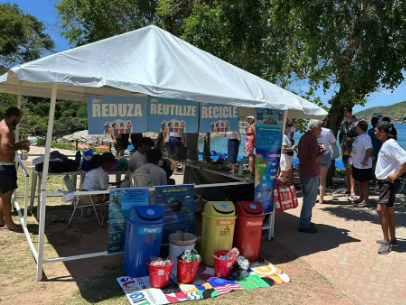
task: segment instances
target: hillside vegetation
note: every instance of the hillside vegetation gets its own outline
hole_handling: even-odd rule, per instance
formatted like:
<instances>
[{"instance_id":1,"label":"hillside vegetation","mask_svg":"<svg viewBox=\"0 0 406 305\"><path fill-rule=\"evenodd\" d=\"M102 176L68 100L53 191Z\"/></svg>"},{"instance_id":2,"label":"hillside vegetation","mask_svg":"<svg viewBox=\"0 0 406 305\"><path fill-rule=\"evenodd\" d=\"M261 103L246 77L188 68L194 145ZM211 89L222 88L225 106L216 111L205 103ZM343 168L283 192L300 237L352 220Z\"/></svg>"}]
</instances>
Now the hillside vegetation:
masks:
<instances>
[{"instance_id":1,"label":"hillside vegetation","mask_svg":"<svg viewBox=\"0 0 406 305\"><path fill-rule=\"evenodd\" d=\"M382 114L382 116L387 116L398 122L406 120L406 101L399 103L389 106L382 106L370 108L357 113L356 114L357 118L362 119L368 120L368 121L372 118L374 114Z\"/></svg>"}]
</instances>

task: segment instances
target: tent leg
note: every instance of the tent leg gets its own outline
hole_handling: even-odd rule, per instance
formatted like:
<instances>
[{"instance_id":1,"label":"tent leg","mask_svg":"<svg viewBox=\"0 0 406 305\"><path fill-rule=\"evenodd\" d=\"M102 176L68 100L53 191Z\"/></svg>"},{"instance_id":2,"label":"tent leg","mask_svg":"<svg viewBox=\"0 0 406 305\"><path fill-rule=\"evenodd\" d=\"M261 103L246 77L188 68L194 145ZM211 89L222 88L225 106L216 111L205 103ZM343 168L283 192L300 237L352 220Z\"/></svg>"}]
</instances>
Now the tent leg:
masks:
<instances>
[{"instance_id":1,"label":"tent leg","mask_svg":"<svg viewBox=\"0 0 406 305\"><path fill-rule=\"evenodd\" d=\"M45 156L43 168L43 179L41 179L41 194L40 198L41 202L40 209L39 226L38 249L38 256L36 273L36 277L37 281L42 280L43 270L43 262L44 240L45 219L46 207L46 186L49 168L50 152L51 147L53 130L55 111L56 100L57 92L57 85L53 84L52 88L50 109L49 116L47 134L45 150Z\"/></svg>"},{"instance_id":2,"label":"tent leg","mask_svg":"<svg viewBox=\"0 0 406 305\"><path fill-rule=\"evenodd\" d=\"M276 217L275 212L276 214L275 204L273 204L273 210L269 218L269 227L270 227L268 236L268 240L270 240L274 238L275 219ZM285 109L283 116L283 122L281 135L282 139L281 144L283 141L284 131L284 127L286 124L288 111L286 110ZM280 168L279 169L280 171Z\"/></svg>"},{"instance_id":3,"label":"tent leg","mask_svg":"<svg viewBox=\"0 0 406 305\"><path fill-rule=\"evenodd\" d=\"M18 88L18 99L17 106L21 111L22 103L21 84L21 81L19 81ZM17 143L20 139L20 129L19 125L21 124L18 124L15 131L15 137Z\"/></svg>"}]
</instances>

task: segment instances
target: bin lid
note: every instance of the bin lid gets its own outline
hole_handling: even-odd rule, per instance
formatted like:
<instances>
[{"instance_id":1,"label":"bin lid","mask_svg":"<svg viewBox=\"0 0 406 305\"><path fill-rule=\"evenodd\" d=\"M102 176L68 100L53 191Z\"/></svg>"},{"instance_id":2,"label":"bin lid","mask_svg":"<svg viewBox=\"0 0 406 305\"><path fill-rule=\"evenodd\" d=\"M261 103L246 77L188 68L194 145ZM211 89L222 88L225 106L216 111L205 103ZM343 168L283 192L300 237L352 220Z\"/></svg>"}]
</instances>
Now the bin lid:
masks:
<instances>
[{"instance_id":1,"label":"bin lid","mask_svg":"<svg viewBox=\"0 0 406 305\"><path fill-rule=\"evenodd\" d=\"M262 202L252 201L247 201L245 202L237 202L236 205L236 214L239 216L261 216L263 213L263 207L261 203Z\"/></svg>"},{"instance_id":2,"label":"bin lid","mask_svg":"<svg viewBox=\"0 0 406 305\"><path fill-rule=\"evenodd\" d=\"M204 213L208 215L209 216L234 216L235 214L235 208L233 202L229 201L209 201L211 202L207 202L204 208Z\"/></svg>"},{"instance_id":3,"label":"bin lid","mask_svg":"<svg viewBox=\"0 0 406 305\"><path fill-rule=\"evenodd\" d=\"M128 218L130 222L151 222L161 220L163 221L164 211L162 206L158 205L153 205L155 206L134 206L132 207Z\"/></svg>"}]
</instances>

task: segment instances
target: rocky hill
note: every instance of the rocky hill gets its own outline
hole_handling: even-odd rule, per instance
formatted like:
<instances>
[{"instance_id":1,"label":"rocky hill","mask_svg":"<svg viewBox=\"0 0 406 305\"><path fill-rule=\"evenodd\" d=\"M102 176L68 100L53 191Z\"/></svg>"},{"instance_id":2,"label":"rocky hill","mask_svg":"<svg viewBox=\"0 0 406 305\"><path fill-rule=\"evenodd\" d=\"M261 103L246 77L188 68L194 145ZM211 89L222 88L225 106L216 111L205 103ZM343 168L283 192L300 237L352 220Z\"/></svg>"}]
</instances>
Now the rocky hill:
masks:
<instances>
[{"instance_id":1,"label":"rocky hill","mask_svg":"<svg viewBox=\"0 0 406 305\"><path fill-rule=\"evenodd\" d=\"M370 108L362 111L355 114L358 120L359 119L363 119L369 121L370 121L373 116L383 117L387 116L391 118L395 123L406 123L406 101L389 106L382 106Z\"/></svg>"}]
</instances>

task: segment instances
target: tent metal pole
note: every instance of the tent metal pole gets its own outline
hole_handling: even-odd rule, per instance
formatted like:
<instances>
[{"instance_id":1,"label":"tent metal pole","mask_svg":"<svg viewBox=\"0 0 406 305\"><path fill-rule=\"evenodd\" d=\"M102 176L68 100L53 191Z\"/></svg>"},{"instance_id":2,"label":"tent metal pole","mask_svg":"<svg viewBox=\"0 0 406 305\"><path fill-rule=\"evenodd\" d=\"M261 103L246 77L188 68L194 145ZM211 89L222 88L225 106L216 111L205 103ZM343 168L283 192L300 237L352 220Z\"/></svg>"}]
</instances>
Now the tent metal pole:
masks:
<instances>
[{"instance_id":1,"label":"tent metal pole","mask_svg":"<svg viewBox=\"0 0 406 305\"><path fill-rule=\"evenodd\" d=\"M17 106L21 111L22 103L21 84L21 81L19 81L18 84L18 97ZM15 131L15 137L17 143L20 139L20 124L18 124Z\"/></svg>"},{"instance_id":2,"label":"tent metal pole","mask_svg":"<svg viewBox=\"0 0 406 305\"><path fill-rule=\"evenodd\" d=\"M49 168L50 152L52 140L53 129L54 123L55 109L57 93L57 83L52 85L51 99L50 110L49 114L47 134L45 150L45 156L43 168L43 175L44 179L41 179L41 203L40 208L39 227L38 250L38 255L36 275L37 281L42 280L43 270L43 263L44 241L45 218L46 208L46 186Z\"/></svg>"},{"instance_id":3,"label":"tent metal pole","mask_svg":"<svg viewBox=\"0 0 406 305\"><path fill-rule=\"evenodd\" d=\"M275 208L275 204L273 204L273 211L271 215L270 214L271 222L271 229L270 233L272 234L268 234L268 240L272 239L274 238L275 224L275 215L276 211ZM283 121L282 129L282 133L281 135L282 139L281 143L283 143L283 140L284 132L286 124L288 112L288 110L284 110Z\"/></svg>"}]
</instances>

